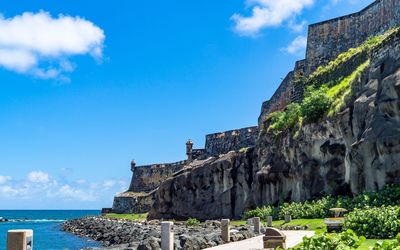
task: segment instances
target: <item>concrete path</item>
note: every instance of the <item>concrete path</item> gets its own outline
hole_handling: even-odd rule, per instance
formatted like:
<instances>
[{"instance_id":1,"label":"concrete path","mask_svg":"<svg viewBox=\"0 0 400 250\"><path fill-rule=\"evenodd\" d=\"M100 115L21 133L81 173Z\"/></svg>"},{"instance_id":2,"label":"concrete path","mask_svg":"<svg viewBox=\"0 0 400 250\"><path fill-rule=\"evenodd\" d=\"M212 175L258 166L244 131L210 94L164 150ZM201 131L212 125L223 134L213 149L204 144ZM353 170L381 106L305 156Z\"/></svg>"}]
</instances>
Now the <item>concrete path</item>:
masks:
<instances>
[{"instance_id":1,"label":"concrete path","mask_svg":"<svg viewBox=\"0 0 400 250\"><path fill-rule=\"evenodd\" d=\"M207 248L207 250L254 250L263 249L263 241L262 239L263 235L241 241L235 242L230 243L210 248ZM287 236L286 240L286 244L288 248L293 247L302 242L303 237L305 236L310 237L314 236L315 232L313 231L281 231Z\"/></svg>"}]
</instances>

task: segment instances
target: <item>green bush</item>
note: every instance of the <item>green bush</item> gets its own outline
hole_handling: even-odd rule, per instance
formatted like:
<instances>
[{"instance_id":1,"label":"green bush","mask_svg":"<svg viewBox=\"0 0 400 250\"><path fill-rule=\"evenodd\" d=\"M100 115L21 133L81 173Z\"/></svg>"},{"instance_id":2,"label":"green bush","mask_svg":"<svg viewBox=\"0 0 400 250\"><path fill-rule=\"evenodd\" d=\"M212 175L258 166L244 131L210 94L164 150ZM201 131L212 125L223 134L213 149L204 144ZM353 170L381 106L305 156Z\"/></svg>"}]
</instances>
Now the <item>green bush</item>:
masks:
<instances>
[{"instance_id":1,"label":"green bush","mask_svg":"<svg viewBox=\"0 0 400 250\"><path fill-rule=\"evenodd\" d=\"M392 240L378 241L371 250L400 250L400 233L399 233L396 238L396 240Z\"/></svg>"},{"instance_id":2,"label":"green bush","mask_svg":"<svg viewBox=\"0 0 400 250\"><path fill-rule=\"evenodd\" d=\"M383 207L378 207L366 209L365 210L357 209L347 215L345 221L344 226L345 228L354 230L358 235L363 235L368 238L380 238L378 239L388 238L390 239L396 236L400 230L400 207L387 206L389 207L381 206Z\"/></svg>"},{"instance_id":3,"label":"green bush","mask_svg":"<svg viewBox=\"0 0 400 250\"><path fill-rule=\"evenodd\" d=\"M326 94L328 90L327 86L323 86L318 89L314 89L310 85L306 90L304 99L302 103L300 108L302 117L303 117L305 122L317 122L326 112L329 108L332 102L330 98Z\"/></svg>"},{"instance_id":4,"label":"green bush","mask_svg":"<svg viewBox=\"0 0 400 250\"><path fill-rule=\"evenodd\" d=\"M285 214L291 215L293 219L306 219L323 218L330 215L330 208L334 207L335 201L332 197L326 197L321 199L313 201L306 201L302 203L299 202L285 203L279 206L279 219L283 219Z\"/></svg>"},{"instance_id":5,"label":"green bush","mask_svg":"<svg viewBox=\"0 0 400 250\"><path fill-rule=\"evenodd\" d=\"M310 238L304 237L303 242L298 246L293 249L299 250L338 250L357 249L361 245L364 240L365 242L365 237L358 237L352 230L348 230L340 234L328 234L318 235Z\"/></svg>"},{"instance_id":6,"label":"green bush","mask_svg":"<svg viewBox=\"0 0 400 250\"><path fill-rule=\"evenodd\" d=\"M274 132L274 134L277 134L281 132L294 127L298 124L300 117L300 105L297 103L291 103L286 107L285 111L272 113L270 117L271 121L271 126L270 124L269 130L270 130Z\"/></svg>"},{"instance_id":7,"label":"green bush","mask_svg":"<svg viewBox=\"0 0 400 250\"><path fill-rule=\"evenodd\" d=\"M255 217L260 217L262 221L263 220L266 221L268 216L273 216L273 208L270 206L262 206L264 207L257 208L253 210L250 210L244 213L242 217L243 219L247 219Z\"/></svg>"},{"instance_id":8,"label":"green bush","mask_svg":"<svg viewBox=\"0 0 400 250\"><path fill-rule=\"evenodd\" d=\"M186 226L192 227L197 226L201 225L200 224L200 221L195 218L189 218L186 222Z\"/></svg>"},{"instance_id":9,"label":"green bush","mask_svg":"<svg viewBox=\"0 0 400 250\"><path fill-rule=\"evenodd\" d=\"M245 219L255 217L259 217L266 221L266 216L272 216L276 219L283 219L286 214L291 215L293 219L312 219L323 218L333 216L332 212L328 210L335 207L346 208L349 212L358 209L386 206L400 206L400 185L389 185L377 192L368 192L352 197L334 197L328 196L317 200L311 201L299 202L283 203L276 207L266 206L246 212L242 217Z\"/></svg>"}]
</instances>

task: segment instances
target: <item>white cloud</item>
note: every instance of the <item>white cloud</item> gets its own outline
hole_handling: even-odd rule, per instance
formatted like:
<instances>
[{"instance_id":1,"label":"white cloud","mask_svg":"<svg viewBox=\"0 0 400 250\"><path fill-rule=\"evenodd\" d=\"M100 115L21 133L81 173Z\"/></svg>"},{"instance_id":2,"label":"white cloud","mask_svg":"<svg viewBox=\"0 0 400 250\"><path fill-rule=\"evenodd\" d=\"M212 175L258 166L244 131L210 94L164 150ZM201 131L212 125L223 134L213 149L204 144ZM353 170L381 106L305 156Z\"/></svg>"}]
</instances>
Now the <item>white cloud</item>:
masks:
<instances>
[{"instance_id":1,"label":"white cloud","mask_svg":"<svg viewBox=\"0 0 400 250\"><path fill-rule=\"evenodd\" d=\"M57 179L42 171L33 171L28 173L26 178L16 179L9 176L0 175L0 200L5 202L7 201L12 202L20 200L32 202L47 204L55 204L56 209L58 203L69 202L76 205L78 209L80 204L98 204L98 202L102 202L109 207L115 194L127 189L128 185L128 179L108 179L95 182L85 179L68 180L68 178L60 177Z\"/></svg>"},{"instance_id":2,"label":"white cloud","mask_svg":"<svg viewBox=\"0 0 400 250\"><path fill-rule=\"evenodd\" d=\"M0 186L0 193L3 197L4 196L8 197L18 195L20 193L19 190L15 189L10 186Z\"/></svg>"},{"instance_id":3,"label":"white cloud","mask_svg":"<svg viewBox=\"0 0 400 250\"><path fill-rule=\"evenodd\" d=\"M288 47L287 47L282 50L290 54L299 54L305 51L307 43L307 38L304 36L299 36L295 38Z\"/></svg>"},{"instance_id":4,"label":"white cloud","mask_svg":"<svg viewBox=\"0 0 400 250\"><path fill-rule=\"evenodd\" d=\"M0 184L3 184L9 181L10 179L11 181L11 177L10 176L6 176L0 175Z\"/></svg>"},{"instance_id":5,"label":"white cloud","mask_svg":"<svg viewBox=\"0 0 400 250\"><path fill-rule=\"evenodd\" d=\"M74 188L69 185L62 185L57 193L63 198L71 199L75 199L83 201L93 201L96 199L94 195L81 189Z\"/></svg>"},{"instance_id":6,"label":"white cloud","mask_svg":"<svg viewBox=\"0 0 400 250\"><path fill-rule=\"evenodd\" d=\"M239 34L245 36L254 36L258 34L262 28L276 26L281 25L285 21L296 16L298 14L306 7L311 6L314 2L314 0L248 0L248 5L252 6L252 14L246 17L236 13L231 18L235 23L235 31Z\"/></svg>"},{"instance_id":7,"label":"white cloud","mask_svg":"<svg viewBox=\"0 0 400 250\"><path fill-rule=\"evenodd\" d=\"M49 182L50 180L49 175L47 173L40 171L33 171L28 174L28 180L33 183L40 183L45 184Z\"/></svg>"},{"instance_id":8,"label":"white cloud","mask_svg":"<svg viewBox=\"0 0 400 250\"><path fill-rule=\"evenodd\" d=\"M307 24L307 21L303 20L303 21L298 23L293 20L291 20L290 22L289 20L288 26L291 30L297 33L299 33L303 32L304 29Z\"/></svg>"},{"instance_id":9,"label":"white cloud","mask_svg":"<svg viewBox=\"0 0 400 250\"><path fill-rule=\"evenodd\" d=\"M118 183L114 180L107 180L103 182L103 186L105 189L109 189L111 188L116 184Z\"/></svg>"},{"instance_id":10,"label":"white cloud","mask_svg":"<svg viewBox=\"0 0 400 250\"><path fill-rule=\"evenodd\" d=\"M37 13L26 12L8 19L0 15L0 66L13 71L20 73L30 74L43 79L56 78L66 78L62 74L66 72L71 72L74 68L68 59L72 56L79 55L90 55L96 59L102 59L103 44L105 37L103 30L98 27L91 22L79 17L73 17L60 14L58 17L54 18L47 12L41 11Z\"/></svg>"}]
</instances>

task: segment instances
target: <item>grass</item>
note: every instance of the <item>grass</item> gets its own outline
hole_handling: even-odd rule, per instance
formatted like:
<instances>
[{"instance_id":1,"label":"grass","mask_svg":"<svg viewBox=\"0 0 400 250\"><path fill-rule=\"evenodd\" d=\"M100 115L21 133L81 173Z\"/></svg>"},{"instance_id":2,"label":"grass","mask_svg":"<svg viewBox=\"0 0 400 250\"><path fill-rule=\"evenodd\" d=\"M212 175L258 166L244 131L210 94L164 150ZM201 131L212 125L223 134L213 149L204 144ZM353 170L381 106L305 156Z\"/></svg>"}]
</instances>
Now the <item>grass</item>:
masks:
<instances>
[{"instance_id":1,"label":"grass","mask_svg":"<svg viewBox=\"0 0 400 250\"><path fill-rule=\"evenodd\" d=\"M107 218L120 219L125 219L135 221L139 221L146 220L148 213L140 214L121 214L109 213L111 214L107 214L103 216Z\"/></svg>"},{"instance_id":2,"label":"grass","mask_svg":"<svg viewBox=\"0 0 400 250\"><path fill-rule=\"evenodd\" d=\"M307 230L312 231L316 231L317 234L326 232L326 226L324 223L324 219L295 219L288 223L286 223L282 220L273 221L273 227L280 228L278 227L285 226L308 226ZM244 225L247 224L247 220L233 220L235 221L231 221L231 225L238 226ZM266 225L266 221L262 221L263 225Z\"/></svg>"},{"instance_id":3,"label":"grass","mask_svg":"<svg viewBox=\"0 0 400 250\"><path fill-rule=\"evenodd\" d=\"M343 79L336 85L332 87L328 90L326 94L328 98L334 100L328 112L328 115L331 116L339 112L341 108L345 106L346 102L346 98L350 96L351 92L351 86L354 81L361 75L370 64L370 60L367 60L366 62L362 64L351 74Z\"/></svg>"},{"instance_id":4,"label":"grass","mask_svg":"<svg viewBox=\"0 0 400 250\"><path fill-rule=\"evenodd\" d=\"M288 223L285 223L284 220L273 221L273 227L277 227L277 228L281 227L290 226L303 226L301 227L307 226L309 231L315 231L317 235L318 234L322 234L322 233L326 232L326 226L324 222L324 219L295 219Z\"/></svg>"},{"instance_id":5,"label":"grass","mask_svg":"<svg viewBox=\"0 0 400 250\"><path fill-rule=\"evenodd\" d=\"M377 241L380 241L380 239L366 239L358 249L361 250L369 250L369 248L374 246Z\"/></svg>"}]
</instances>

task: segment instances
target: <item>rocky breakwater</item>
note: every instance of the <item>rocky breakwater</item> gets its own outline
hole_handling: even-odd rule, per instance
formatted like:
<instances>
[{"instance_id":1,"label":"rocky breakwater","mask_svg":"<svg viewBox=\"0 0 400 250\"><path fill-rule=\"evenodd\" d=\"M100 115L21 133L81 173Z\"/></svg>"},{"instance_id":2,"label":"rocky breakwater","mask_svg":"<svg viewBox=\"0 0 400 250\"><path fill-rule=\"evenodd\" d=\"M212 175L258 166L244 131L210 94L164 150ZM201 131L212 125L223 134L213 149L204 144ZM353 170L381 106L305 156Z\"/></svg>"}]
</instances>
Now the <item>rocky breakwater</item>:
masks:
<instances>
[{"instance_id":1,"label":"rocky breakwater","mask_svg":"<svg viewBox=\"0 0 400 250\"><path fill-rule=\"evenodd\" d=\"M64 231L72 233L81 237L86 237L101 242L105 249L122 249L155 250L161 248L161 232L160 221L156 220L150 221L133 221L117 219L110 219L102 217L86 217L77 219L64 222L62 227ZM182 222L175 222L173 229L175 237L175 249L202 249L219 245L224 244L221 237L220 225L220 221L207 221L197 226L187 226ZM256 236L253 231L249 226L241 226L239 227L232 227L231 241L239 241Z\"/></svg>"}]
</instances>

